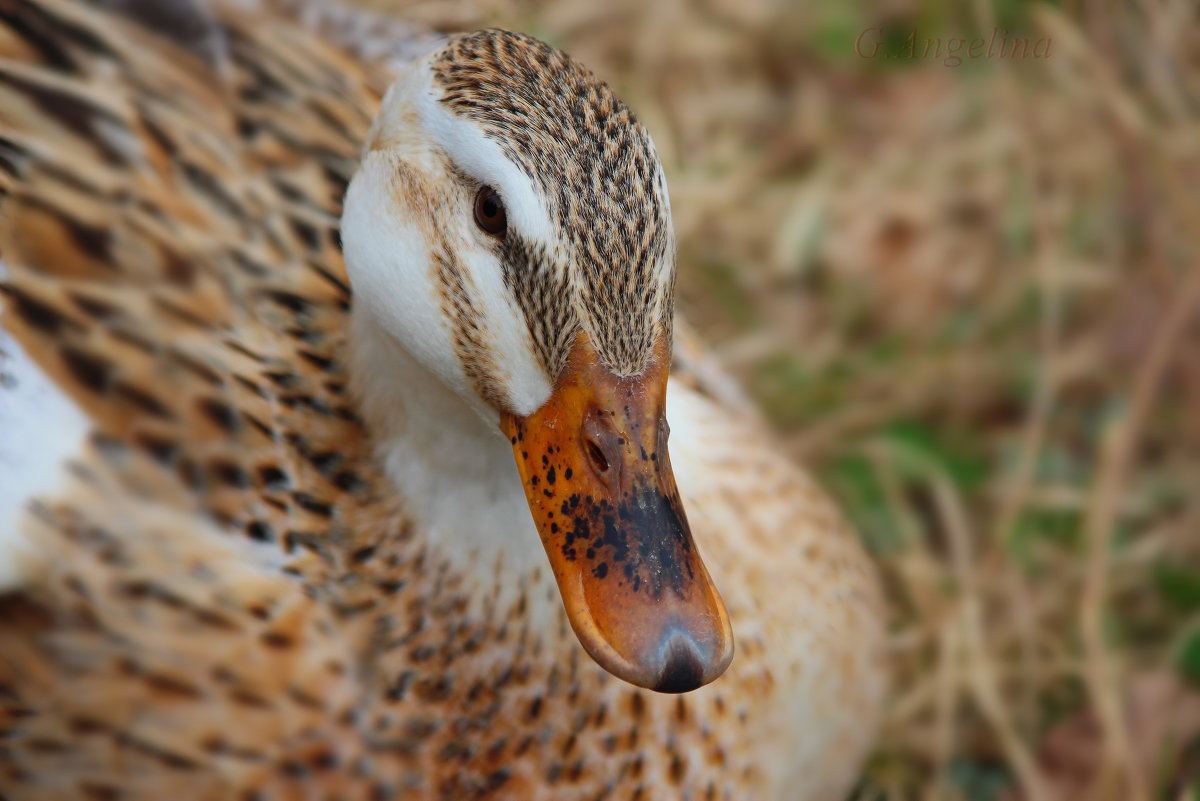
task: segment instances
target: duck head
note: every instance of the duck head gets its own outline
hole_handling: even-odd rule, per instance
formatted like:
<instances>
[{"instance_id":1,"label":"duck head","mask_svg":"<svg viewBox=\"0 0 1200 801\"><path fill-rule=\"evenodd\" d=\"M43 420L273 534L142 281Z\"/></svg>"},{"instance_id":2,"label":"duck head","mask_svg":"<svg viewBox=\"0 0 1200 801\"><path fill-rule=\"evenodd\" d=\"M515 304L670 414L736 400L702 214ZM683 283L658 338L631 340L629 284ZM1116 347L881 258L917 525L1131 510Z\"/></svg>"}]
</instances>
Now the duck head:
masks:
<instances>
[{"instance_id":1,"label":"duck head","mask_svg":"<svg viewBox=\"0 0 1200 801\"><path fill-rule=\"evenodd\" d=\"M343 237L357 315L364 315L507 441L572 627L584 647L603 668L635 685L665 692L686 692L716 679L731 662L734 643L726 611L694 544L668 457L665 405L673 308L674 242L664 176L648 133L606 85L566 55L536 40L497 29L455 38L411 66L387 92L344 206Z\"/></svg>"}]
</instances>

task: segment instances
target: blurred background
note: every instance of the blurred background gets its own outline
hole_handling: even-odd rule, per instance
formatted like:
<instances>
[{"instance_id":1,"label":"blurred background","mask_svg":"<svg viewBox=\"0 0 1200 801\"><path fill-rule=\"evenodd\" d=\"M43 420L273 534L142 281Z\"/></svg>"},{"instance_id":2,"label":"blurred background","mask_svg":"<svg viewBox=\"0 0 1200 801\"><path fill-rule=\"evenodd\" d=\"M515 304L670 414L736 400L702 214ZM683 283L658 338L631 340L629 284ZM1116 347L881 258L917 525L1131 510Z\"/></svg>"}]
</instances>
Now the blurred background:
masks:
<instances>
[{"instance_id":1,"label":"blurred background","mask_svg":"<svg viewBox=\"0 0 1200 801\"><path fill-rule=\"evenodd\" d=\"M895 693L880 744L855 797L864 801L914 799L1127 801L1200 799L1200 10L1193 0L1036 4L1002 0L856 3L743 0L564 2L354 0L447 31L497 25L526 31L569 51L613 85L650 128L668 173L679 242L681 311L743 382L793 455L821 475L878 557L890 599Z\"/></svg>"}]
</instances>

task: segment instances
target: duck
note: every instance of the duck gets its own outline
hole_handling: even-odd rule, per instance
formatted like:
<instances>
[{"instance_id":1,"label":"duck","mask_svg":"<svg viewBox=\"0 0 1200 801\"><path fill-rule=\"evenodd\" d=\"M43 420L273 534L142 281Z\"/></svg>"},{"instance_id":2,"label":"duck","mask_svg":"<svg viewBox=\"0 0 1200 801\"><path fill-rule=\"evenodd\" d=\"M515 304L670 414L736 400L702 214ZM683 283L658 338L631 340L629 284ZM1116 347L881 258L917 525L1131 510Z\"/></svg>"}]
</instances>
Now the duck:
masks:
<instances>
[{"instance_id":1,"label":"duck","mask_svg":"<svg viewBox=\"0 0 1200 801\"><path fill-rule=\"evenodd\" d=\"M500 28L442 37L392 19L306 0L4 0L0 5L0 373L0 796L24 799L761 799L836 801L851 789L881 725L887 685L885 616L879 580L861 543L829 496L783 453L697 338L674 319L675 247L666 179L648 131L609 86L558 48Z\"/></svg>"}]
</instances>

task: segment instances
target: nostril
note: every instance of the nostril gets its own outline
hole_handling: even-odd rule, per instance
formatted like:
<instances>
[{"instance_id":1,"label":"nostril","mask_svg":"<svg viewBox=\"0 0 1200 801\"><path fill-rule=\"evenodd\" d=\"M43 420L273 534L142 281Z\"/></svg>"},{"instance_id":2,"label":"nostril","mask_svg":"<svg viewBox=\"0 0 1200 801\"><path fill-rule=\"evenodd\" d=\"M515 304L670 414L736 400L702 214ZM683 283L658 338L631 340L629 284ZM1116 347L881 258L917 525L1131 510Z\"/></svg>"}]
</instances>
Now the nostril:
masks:
<instances>
[{"instance_id":1,"label":"nostril","mask_svg":"<svg viewBox=\"0 0 1200 801\"><path fill-rule=\"evenodd\" d=\"M590 438L585 438L584 443L585 451L588 459L593 469L598 475L602 475L608 471L610 465L608 460L599 444Z\"/></svg>"}]
</instances>

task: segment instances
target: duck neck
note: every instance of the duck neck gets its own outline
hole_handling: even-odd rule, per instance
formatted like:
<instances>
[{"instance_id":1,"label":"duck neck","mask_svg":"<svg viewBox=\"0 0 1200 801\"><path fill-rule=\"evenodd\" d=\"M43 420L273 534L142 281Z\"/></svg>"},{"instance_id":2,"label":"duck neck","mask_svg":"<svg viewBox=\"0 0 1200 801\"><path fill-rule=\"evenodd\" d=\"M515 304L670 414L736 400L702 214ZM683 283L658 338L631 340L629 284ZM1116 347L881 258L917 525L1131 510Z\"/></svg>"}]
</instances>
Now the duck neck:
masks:
<instances>
[{"instance_id":1,"label":"duck neck","mask_svg":"<svg viewBox=\"0 0 1200 801\"><path fill-rule=\"evenodd\" d=\"M364 314L355 314L352 333L351 370L362 410L386 472L431 549L459 569L470 572L478 571L493 581L499 573L523 576L548 568L508 442L500 432L417 361L401 344Z\"/></svg>"}]
</instances>

